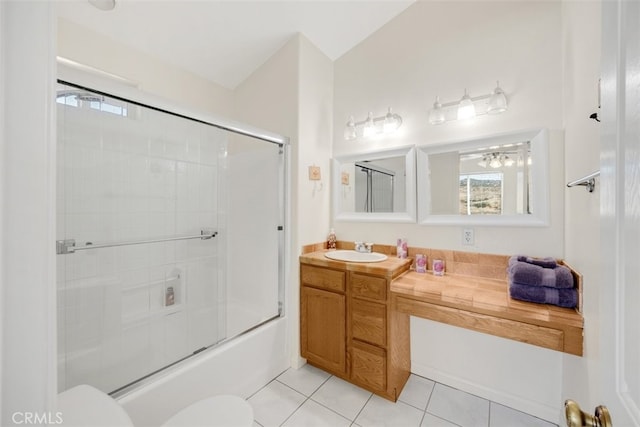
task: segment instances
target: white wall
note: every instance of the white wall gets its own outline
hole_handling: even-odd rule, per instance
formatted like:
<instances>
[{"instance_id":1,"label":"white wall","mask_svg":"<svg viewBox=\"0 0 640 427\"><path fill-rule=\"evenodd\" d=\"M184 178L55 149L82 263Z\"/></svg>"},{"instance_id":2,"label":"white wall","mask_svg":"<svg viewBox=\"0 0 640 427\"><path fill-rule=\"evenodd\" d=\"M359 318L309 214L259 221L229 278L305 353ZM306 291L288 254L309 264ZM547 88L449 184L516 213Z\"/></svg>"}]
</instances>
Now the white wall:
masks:
<instances>
[{"instance_id":1,"label":"white wall","mask_svg":"<svg viewBox=\"0 0 640 427\"><path fill-rule=\"evenodd\" d=\"M0 80L3 86L0 110L3 114L0 140L2 220L0 227L2 238L1 283L2 319L1 343L2 353L0 404L0 424L7 426L24 421L20 413L28 412L45 417L53 407L56 383L55 364L55 262L52 246L55 236L55 132L52 76L54 68L55 39L50 36L55 33L55 22L50 2L0 2L0 39L2 43L0 63Z\"/></svg>"},{"instance_id":2,"label":"white wall","mask_svg":"<svg viewBox=\"0 0 640 427\"><path fill-rule=\"evenodd\" d=\"M600 136L601 124L589 118L591 114L598 111L598 80L600 76L601 38L601 2L563 2L564 96L565 156L567 160L565 167L565 181L573 181L600 169ZM598 178L594 193L589 193L582 187L566 189L565 259L583 275L583 310L585 321L584 358L565 355L563 362L563 399L574 399L584 408L591 408L607 402L596 401L598 394L595 368L601 359L598 337L600 333L599 296L602 286L602 265L600 261L600 182Z\"/></svg>"},{"instance_id":3,"label":"white wall","mask_svg":"<svg viewBox=\"0 0 640 427\"><path fill-rule=\"evenodd\" d=\"M561 12L559 1L545 2L417 2L362 43L337 60L335 64L334 155L369 151L385 147L413 144L421 145L512 131L544 127L551 129L552 174L551 179L551 228L475 227L475 247L462 247L462 227L430 227L400 224L372 227L368 224L348 223L334 224L339 239L366 240L392 244L398 236L411 236L410 245L495 253L525 252L534 255L563 257L563 207L562 86ZM428 124L428 114L437 94L442 102L458 100L466 87L472 96L491 93L498 78L509 99L509 110L501 115L479 117L470 123L451 122L436 126ZM383 114L389 105L404 118L398 134L370 142L345 141L342 136L344 125L351 114L361 121L369 110L378 115Z\"/></svg>"},{"instance_id":4,"label":"white wall","mask_svg":"<svg viewBox=\"0 0 640 427\"><path fill-rule=\"evenodd\" d=\"M523 253L539 256L564 257L564 201L563 90L562 9L560 1L471 2L418 2L335 62L334 123L334 155L370 151L391 145L424 144L464 139L496 133L544 127L550 129L551 175L551 222L549 227L475 227L475 246L462 246L461 227L419 226L415 224L377 224L333 223L339 239L371 241L392 244L398 236L410 236L409 245L502 254ZM415 318L412 322L412 371L437 379L554 422L560 420L563 357L561 353L474 333ZM436 127L428 124L428 114L437 94L443 102L458 100L466 87L472 96L491 93L497 79L507 94L510 109L502 115L477 117L472 123L450 122ZM345 122L352 113L361 121L369 110L380 116L389 105L402 116L405 122L397 135L372 142L344 141L342 135ZM514 375L526 370L528 381L513 381Z\"/></svg>"},{"instance_id":5,"label":"white wall","mask_svg":"<svg viewBox=\"0 0 640 427\"><path fill-rule=\"evenodd\" d=\"M232 91L189 72L158 60L139 51L135 50L84 27L59 17L57 34L58 44L57 55L79 63L123 78L134 84L142 91L186 105L193 109L228 117L232 115L234 100Z\"/></svg>"}]
</instances>

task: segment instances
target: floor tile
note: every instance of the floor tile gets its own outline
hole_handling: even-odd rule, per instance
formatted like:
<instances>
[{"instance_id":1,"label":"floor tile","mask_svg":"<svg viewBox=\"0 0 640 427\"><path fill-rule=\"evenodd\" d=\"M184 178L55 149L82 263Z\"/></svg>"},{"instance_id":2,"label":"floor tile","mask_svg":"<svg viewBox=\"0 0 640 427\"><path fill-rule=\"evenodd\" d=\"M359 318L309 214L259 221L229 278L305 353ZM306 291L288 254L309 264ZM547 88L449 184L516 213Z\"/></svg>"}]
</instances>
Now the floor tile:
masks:
<instances>
[{"instance_id":1,"label":"floor tile","mask_svg":"<svg viewBox=\"0 0 640 427\"><path fill-rule=\"evenodd\" d=\"M427 412L431 414L452 422L463 427L483 427L488 426L489 416L489 401L459 390L437 383L434 388L431 398L427 407Z\"/></svg>"},{"instance_id":2,"label":"floor tile","mask_svg":"<svg viewBox=\"0 0 640 427\"><path fill-rule=\"evenodd\" d=\"M362 411L355 420L356 424L363 427L384 426L411 427L419 427L424 413L418 409L403 402L399 401L395 403L375 395L373 395L369 400Z\"/></svg>"},{"instance_id":3,"label":"floor tile","mask_svg":"<svg viewBox=\"0 0 640 427\"><path fill-rule=\"evenodd\" d=\"M316 391L331 375L323 371L308 364L306 364L298 369L289 368L276 379L308 397Z\"/></svg>"},{"instance_id":4,"label":"floor tile","mask_svg":"<svg viewBox=\"0 0 640 427\"><path fill-rule=\"evenodd\" d=\"M290 418L285 421L282 427L298 427L302 426L309 427L347 427L351 425L351 421L312 400L307 400Z\"/></svg>"},{"instance_id":5,"label":"floor tile","mask_svg":"<svg viewBox=\"0 0 640 427\"><path fill-rule=\"evenodd\" d=\"M399 397L399 400L424 411L425 409L434 387L435 382L426 378L411 374L402 392Z\"/></svg>"},{"instance_id":6,"label":"floor tile","mask_svg":"<svg viewBox=\"0 0 640 427\"><path fill-rule=\"evenodd\" d=\"M273 381L248 399L254 410L254 420L264 427L273 427L280 426L307 398L300 393L277 381Z\"/></svg>"},{"instance_id":7,"label":"floor tile","mask_svg":"<svg viewBox=\"0 0 640 427\"><path fill-rule=\"evenodd\" d=\"M355 419L370 398L372 393L345 381L337 377L332 377L322 385L310 398L327 407L352 421Z\"/></svg>"},{"instance_id":8,"label":"floor tile","mask_svg":"<svg viewBox=\"0 0 640 427\"><path fill-rule=\"evenodd\" d=\"M490 427L510 427L514 426L531 427L551 427L556 425L546 421L524 413L502 405L492 402L490 403Z\"/></svg>"},{"instance_id":9,"label":"floor tile","mask_svg":"<svg viewBox=\"0 0 640 427\"><path fill-rule=\"evenodd\" d=\"M421 424L421 427L457 427L457 425L441 418L434 416L426 412ZM510 427L515 427L514 425Z\"/></svg>"}]
</instances>

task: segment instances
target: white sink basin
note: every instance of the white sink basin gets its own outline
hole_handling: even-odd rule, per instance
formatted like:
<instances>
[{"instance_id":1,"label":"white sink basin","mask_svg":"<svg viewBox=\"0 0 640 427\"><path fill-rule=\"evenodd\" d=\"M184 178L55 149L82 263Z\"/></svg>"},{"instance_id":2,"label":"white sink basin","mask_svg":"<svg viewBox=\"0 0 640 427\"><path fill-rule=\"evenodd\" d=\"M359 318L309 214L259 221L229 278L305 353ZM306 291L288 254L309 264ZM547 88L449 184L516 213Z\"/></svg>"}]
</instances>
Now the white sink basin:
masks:
<instances>
[{"instance_id":1,"label":"white sink basin","mask_svg":"<svg viewBox=\"0 0 640 427\"><path fill-rule=\"evenodd\" d=\"M330 251L325 253L325 257L335 260L349 262L354 262L367 263L378 262L383 261L387 259L387 255L382 254L374 252L368 253L357 252L353 250L336 250L334 251Z\"/></svg>"}]
</instances>

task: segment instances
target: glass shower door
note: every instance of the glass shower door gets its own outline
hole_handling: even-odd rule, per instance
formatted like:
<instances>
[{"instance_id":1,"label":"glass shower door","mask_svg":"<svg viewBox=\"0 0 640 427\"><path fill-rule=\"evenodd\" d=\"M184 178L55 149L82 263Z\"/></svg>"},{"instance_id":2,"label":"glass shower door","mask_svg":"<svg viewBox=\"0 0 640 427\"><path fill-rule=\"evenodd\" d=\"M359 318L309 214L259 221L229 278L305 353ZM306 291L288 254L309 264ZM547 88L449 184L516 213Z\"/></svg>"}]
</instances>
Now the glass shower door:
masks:
<instances>
[{"instance_id":1,"label":"glass shower door","mask_svg":"<svg viewBox=\"0 0 640 427\"><path fill-rule=\"evenodd\" d=\"M224 198L219 198L220 184L224 174L229 133L215 127L114 98L60 84L58 95L58 208L57 212L58 268L58 325L59 389L64 390L78 384L90 384L106 392L112 392L224 339L226 335L226 276L226 251L221 250L220 233L226 231Z\"/></svg>"}]
</instances>

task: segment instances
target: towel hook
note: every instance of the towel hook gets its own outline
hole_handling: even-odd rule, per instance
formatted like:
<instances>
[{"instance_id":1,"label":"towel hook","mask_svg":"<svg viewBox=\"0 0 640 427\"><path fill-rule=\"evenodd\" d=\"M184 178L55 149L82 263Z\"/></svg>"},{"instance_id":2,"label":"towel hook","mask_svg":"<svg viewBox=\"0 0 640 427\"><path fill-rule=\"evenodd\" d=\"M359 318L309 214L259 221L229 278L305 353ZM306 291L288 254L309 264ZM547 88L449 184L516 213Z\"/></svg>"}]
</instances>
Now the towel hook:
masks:
<instances>
[{"instance_id":1,"label":"towel hook","mask_svg":"<svg viewBox=\"0 0 640 427\"><path fill-rule=\"evenodd\" d=\"M567 183L567 187L581 186L585 186L590 193L594 192L595 186L595 177L600 176L600 171L597 171L580 179Z\"/></svg>"}]
</instances>

